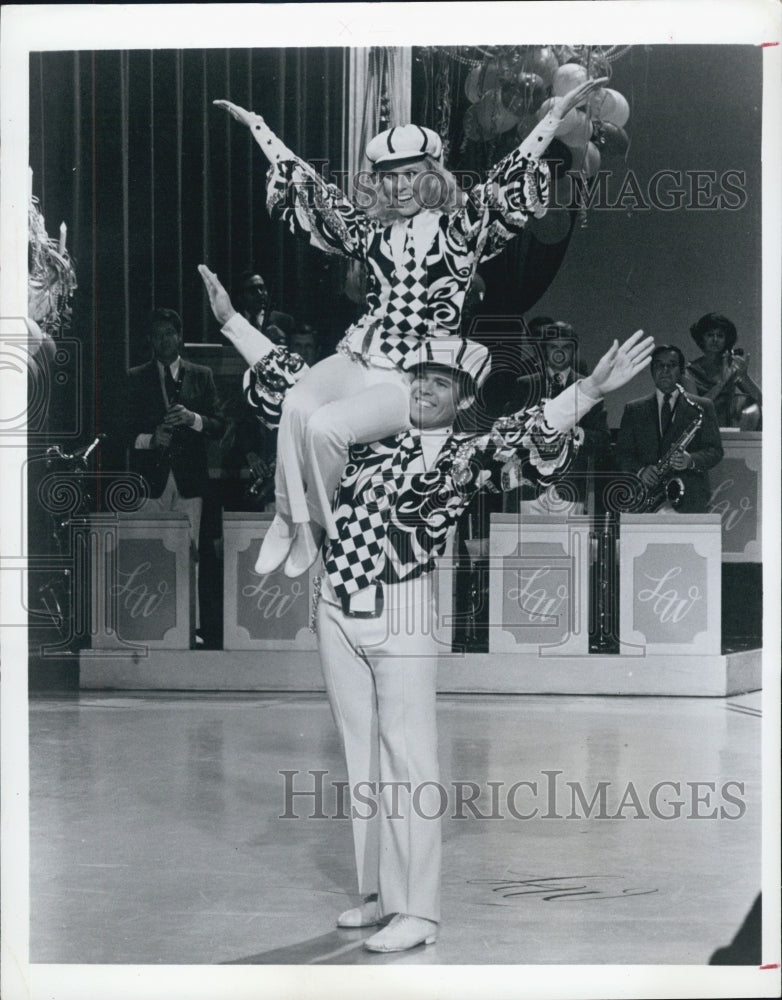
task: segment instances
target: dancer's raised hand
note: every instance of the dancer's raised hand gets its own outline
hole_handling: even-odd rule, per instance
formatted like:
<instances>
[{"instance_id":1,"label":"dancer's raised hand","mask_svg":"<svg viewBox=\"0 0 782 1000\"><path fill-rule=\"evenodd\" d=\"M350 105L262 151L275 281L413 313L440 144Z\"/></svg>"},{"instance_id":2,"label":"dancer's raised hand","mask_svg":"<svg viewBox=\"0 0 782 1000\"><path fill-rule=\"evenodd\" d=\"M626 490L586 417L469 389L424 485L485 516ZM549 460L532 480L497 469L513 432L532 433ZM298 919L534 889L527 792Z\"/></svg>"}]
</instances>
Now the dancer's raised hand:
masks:
<instances>
[{"instance_id":1,"label":"dancer's raised hand","mask_svg":"<svg viewBox=\"0 0 782 1000\"><path fill-rule=\"evenodd\" d=\"M228 293L215 274L208 269L205 265L201 264L198 268L199 273L204 281L213 313L218 322L223 325L237 312L233 307Z\"/></svg>"},{"instance_id":2,"label":"dancer's raised hand","mask_svg":"<svg viewBox=\"0 0 782 1000\"><path fill-rule=\"evenodd\" d=\"M295 159L293 152L271 131L262 116L247 110L229 101L221 99L213 101L214 105L225 110L236 120L249 128L254 139L268 160L273 165L283 160Z\"/></svg>"},{"instance_id":3,"label":"dancer's raised hand","mask_svg":"<svg viewBox=\"0 0 782 1000\"><path fill-rule=\"evenodd\" d=\"M588 80L577 86L561 97L554 97L549 110L556 118L563 119L572 110L582 105L589 94L598 89L608 82L608 77L602 77Z\"/></svg>"},{"instance_id":4,"label":"dancer's raised hand","mask_svg":"<svg viewBox=\"0 0 782 1000\"><path fill-rule=\"evenodd\" d=\"M615 340L609 350L600 360L591 375L584 380L583 386L586 391L596 390L599 395L604 396L627 383L649 365L654 344L653 336L644 337L644 330L638 330L621 345Z\"/></svg>"},{"instance_id":5,"label":"dancer's raised hand","mask_svg":"<svg viewBox=\"0 0 782 1000\"><path fill-rule=\"evenodd\" d=\"M229 101L220 99L212 101L214 105L227 111L234 119L250 128L259 120L263 120L260 115L245 109Z\"/></svg>"}]
</instances>

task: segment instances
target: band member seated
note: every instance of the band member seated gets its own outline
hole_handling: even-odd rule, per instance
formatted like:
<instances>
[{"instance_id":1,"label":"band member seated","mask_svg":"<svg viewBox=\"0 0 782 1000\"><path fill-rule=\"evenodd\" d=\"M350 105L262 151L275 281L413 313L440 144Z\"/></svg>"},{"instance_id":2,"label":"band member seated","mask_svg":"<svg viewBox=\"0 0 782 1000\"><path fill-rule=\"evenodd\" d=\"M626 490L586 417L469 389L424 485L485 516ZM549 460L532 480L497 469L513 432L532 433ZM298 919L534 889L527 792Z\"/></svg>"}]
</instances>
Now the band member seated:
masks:
<instances>
[{"instance_id":1,"label":"band member seated","mask_svg":"<svg viewBox=\"0 0 782 1000\"><path fill-rule=\"evenodd\" d=\"M337 534L325 540L319 602L316 615L318 646L328 696L344 752L350 789L376 790L371 818L357 806L352 815L356 866L363 902L338 916L338 927L381 927L363 943L372 952L395 952L435 942L439 931L441 847L437 786L436 676L439 649L433 581L437 562L459 517L479 490L515 482L520 474L545 477L565 468L575 448L571 429L587 410L647 366L652 342L639 331L620 346L616 341L591 375L553 401L495 421L489 433L472 435L453 432L459 413L471 406L491 367L486 347L459 337L431 339L409 358L405 383L410 429L377 441L350 447L350 461L342 473L332 508ZM299 357L273 345L236 314L217 277L202 264L200 268L216 319L250 366L246 376L248 399L270 423L279 421L286 390L304 376L306 367Z\"/></svg>"},{"instance_id":2,"label":"band member seated","mask_svg":"<svg viewBox=\"0 0 782 1000\"><path fill-rule=\"evenodd\" d=\"M653 394L626 404L622 417L617 442L618 467L621 471L638 474L647 497L642 510L677 510L682 513L706 513L711 494L708 473L724 456L714 405L710 400L682 391L681 384L686 362L680 348L670 345L659 345L653 350L650 371L656 389Z\"/></svg>"},{"instance_id":3,"label":"band member seated","mask_svg":"<svg viewBox=\"0 0 782 1000\"><path fill-rule=\"evenodd\" d=\"M512 412L527 406L534 405L542 399L554 399L567 387L589 374L589 370L578 357L578 340L575 329L566 322L549 320L543 323L533 321L529 324L531 344L537 348L539 361L536 370L519 378L507 412ZM521 512L533 514L562 513L584 513L587 493L587 477L590 466L609 451L610 441L605 408L602 402L590 410L577 426L575 434L579 449L565 476L557 478L556 482L537 497L523 495Z\"/></svg>"}]
</instances>

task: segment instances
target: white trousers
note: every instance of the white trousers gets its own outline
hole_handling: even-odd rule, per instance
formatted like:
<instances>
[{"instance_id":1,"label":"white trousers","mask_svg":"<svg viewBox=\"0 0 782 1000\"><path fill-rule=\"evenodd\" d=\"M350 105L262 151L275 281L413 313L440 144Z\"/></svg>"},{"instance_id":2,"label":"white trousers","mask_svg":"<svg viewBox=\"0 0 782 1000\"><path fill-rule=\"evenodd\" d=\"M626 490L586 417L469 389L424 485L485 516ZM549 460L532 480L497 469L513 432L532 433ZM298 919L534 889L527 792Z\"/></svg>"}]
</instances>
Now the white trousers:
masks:
<instances>
[{"instance_id":1,"label":"white trousers","mask_svg":"<svg viewBox=\"0 0 782 1000\"><path fill-rule=\"evenodd\" d=\"M275 486L277 512L297 523L313 521L325 528L330 537L337 537L331 504L352 444L372 442L405 430L409 425L409 380L396 368L367 367L338 353L318 363L287 393L283 406L277 442L277 460Z\"/></svg>"},{"instance_id":2,"label":"white trousers","mask_svg":"<svg viewBox=\"0 0 782 1000\"><path fill-rule=\"evenodd\" d=\"M363 895L377 892L380 914L405 913L435 921L440 920L441 838L440 817L446 809L445 793L440 791L437 750L436 703L437 644L434 634L430 578L409 587L399 585L384 587L385 611L377 619L358 619L345 616L340 608L321 598L318 614L318 643L327 693L343 747L351 796L351 815L359 893Z\"/></svg>"}]
</instances>

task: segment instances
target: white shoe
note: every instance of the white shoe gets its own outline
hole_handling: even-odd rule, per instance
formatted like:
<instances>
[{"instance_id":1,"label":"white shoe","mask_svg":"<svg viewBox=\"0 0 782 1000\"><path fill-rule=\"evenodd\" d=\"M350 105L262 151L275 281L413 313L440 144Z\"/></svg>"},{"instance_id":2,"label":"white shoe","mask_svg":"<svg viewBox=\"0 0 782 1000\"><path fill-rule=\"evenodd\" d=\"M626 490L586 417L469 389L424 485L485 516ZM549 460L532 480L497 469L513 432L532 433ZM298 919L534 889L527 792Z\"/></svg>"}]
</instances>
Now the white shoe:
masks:
<instances>
[{"instance_id":1,"label":"white shoe","mask_svg":"<svg viewBox=\"0 0 782 1000\"><path fill-rule=\"evenodd\" d=\"M436 922L406 914L397 914L385 928L368 938L364 943L364 949L375 952L394 952L407 950L422 944L431 944L436 941L438 925Z\"/></svg>"},{"instance_id":2,"label":"white shoe","mask_svg":"<svg viewBox=\"0 0 782 1000\"><path fill-rule=\"evenodd\" d=\"M294 578L299 576L306 572L318 557L325 532L320 526L313 526L311 522L298 524L295 538L284 567L284 572L287 577Z\"/></svg>"},{"instance_id":3,"label":"white shoe","mask_svg":"<svg viewBox=\"0 0 782 1000\"><path fill-rule=\"evenodd\" d=\"M356 928L376 925L381 922L378 906L377 895L366 897L363 903L358 907L344 911L337 919L337 926L344 928Z\"/></svg>"},{"instance_id":4,"label":"white shoe","mask_svg":"<svg viewBox=\"0 0 782 1000\"><path fill-rule=\"evenodd\" d=\"M258 557L255 564L255 572L260 575L269 574L279 567L287 557L293 543L295 530L294 526L278 514L276 514L264 537Z\"/></svg>"}]
</instances>

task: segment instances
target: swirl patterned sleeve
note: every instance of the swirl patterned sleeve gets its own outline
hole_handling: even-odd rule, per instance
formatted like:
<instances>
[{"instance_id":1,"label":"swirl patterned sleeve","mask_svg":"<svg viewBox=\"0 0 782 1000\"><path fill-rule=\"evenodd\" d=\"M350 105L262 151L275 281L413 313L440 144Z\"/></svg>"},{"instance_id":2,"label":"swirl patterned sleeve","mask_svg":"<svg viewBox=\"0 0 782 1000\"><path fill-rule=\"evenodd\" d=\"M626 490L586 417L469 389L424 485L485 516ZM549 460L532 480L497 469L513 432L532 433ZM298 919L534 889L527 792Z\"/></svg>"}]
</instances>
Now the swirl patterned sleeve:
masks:
<instances>
[{"instance_id":1,"label":"swirl patterned sleeve","mask_svg":"<svg viewBox=\"0 0 782 1000\"><path fill-rule=\"evenodd\" d=\"M327 184L314 168L295 155L269 127L260 115L252 114L250 122L251 134L270 164L266 182L267 208L271 217L283 220L293 234L308 237L311 244L324 252L341 254L358 259L362 258L368 219L336 186Z\"/></svg>"},{"instance_id":2,"label":"swirl patterned sleeve","mask_svg":"<svg viewBox=\"0 0 782 1000\"><path fill-rule=\"evenodd\" d=\"M564 472L579 449L574 434L555 429L546 421L543 403L532 408L498 419L487 434L464 441L458 448L454 457L454 480L461 490L478 489L490 483L496 488L506 491L517 487L522 481L531 482L546 481Z\"/></svg>"},{"instance_id":3,"label":"swirl patterned sleeve","mask_svg":"<svg viewBox=\"0 0 782 1000\"><path fill-rule=\"evenodd\" d=\"M281 346L276 346L245 372L243 380L243 389L246 401L257 411L258 418L268 428L274 430L279 426L283 401L288 390L294 386L309 368L300 356Z\"/></svg>"},{"instance_id":4,"label":"swirl patterned sleeve","mask_svg":"<svg viewBox=\"0 0 782 1000\"><path fill-rule=\"evenodd\" d=\"M464 210L465 237L475 242L477 258L485 260L497 255L524 227L531 216L539 218L545 214L549 203L550 177L548 165L542 158L560 122L551 114L547 114L525 140L492 168L485 182L472 189Z\"/></svg>"},{"instance_id":5,"label":"swirl patterned sleeve","mask_svg":"<svg viewBox=\"0 0 782 1000\"><path fill-rule=\"evenodd\" d=\"M282 220L294 235L308 238L311 245L327 253L338 254L359 260L364 259L368 220L366 214L359 209L334 184L329 184L309 165L297 157L272 162L267 177L267 208L272 218Z\"/></svg>"},{"instance_id":6,"label":"swirl patterned sleeve","mask_svg":"<svg viewBox=\"0 0 782 1000\"><path fill-rule=\"evenodd\" d=\"M580 436L575 432L579 421L601 401L599 397L588 392L584 380L579 380L554 399L543 400L540 404L495 421L489 433L466 441L459 446L454 457L454 481L460 489L478 488L489 478L503 490L513 489L524 480L531 483L547 482L565 471L580 448Z\"/></svg>"},{"instance_id":7,"label":"swirl patterned sleeve","mask_svg":"<svg viewBox=\"0 0 782 1000\"><path fill-rule=\"evenodd\" d=\"M270 429L275 429L279 424L283 400L286 393L309 369L301 357L274 343L238 313L233 313L222 328L222 333L232 342L249 366L243 377L243 393L248 404L253 407L262 423Z\"/></svg>"}]
</instances>

